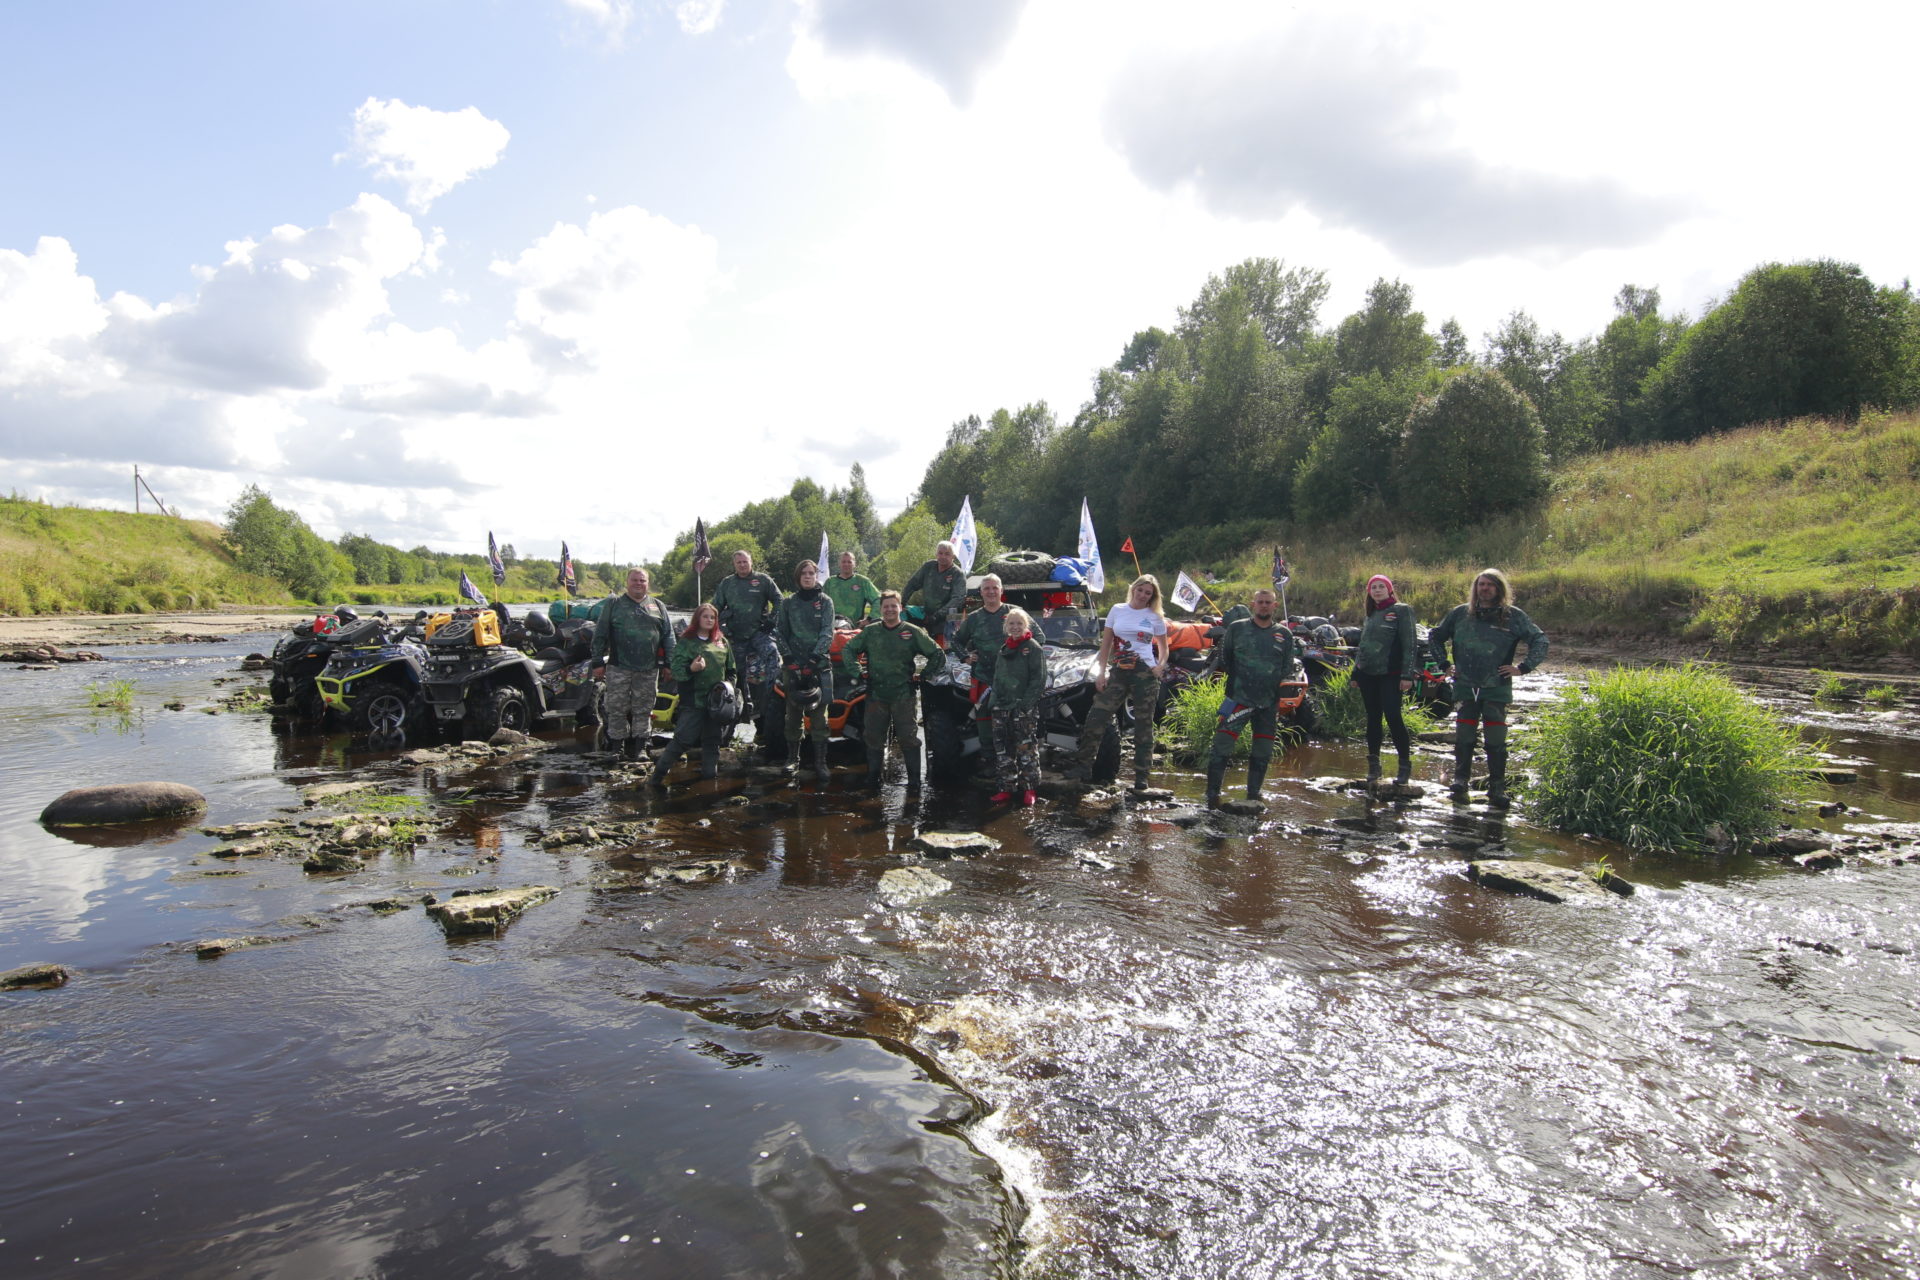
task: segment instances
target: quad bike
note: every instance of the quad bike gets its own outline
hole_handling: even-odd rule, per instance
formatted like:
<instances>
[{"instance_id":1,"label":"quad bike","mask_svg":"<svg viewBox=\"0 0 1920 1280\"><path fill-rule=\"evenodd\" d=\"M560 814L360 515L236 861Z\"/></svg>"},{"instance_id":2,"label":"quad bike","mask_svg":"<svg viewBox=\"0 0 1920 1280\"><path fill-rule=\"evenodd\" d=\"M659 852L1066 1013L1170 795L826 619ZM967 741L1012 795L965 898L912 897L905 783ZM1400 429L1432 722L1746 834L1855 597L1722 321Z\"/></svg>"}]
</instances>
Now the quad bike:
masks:
<instances>
[{"instance_id":1,"label":"quad bike","mask_svg":"<svg viewBox=\"0 0 1920 1280\"><path fill-rule=\"evenodd\" d=\"M349 606L341 605L333 613L316 615L311 621L298 624L276 642L271 657L270 696L276 706L290 707L303 718L316 721L324 718L327 708L315 681L325 668L334 650L336 634L342 626L349 626L358 621L358 614Z\"/></svg>"},{"instance_id":2,"label":"quad bike","mask_svg":"<svg viewBox=\"0 0 1920 1280\"><path fill-rule=\"evenodd\" d=\"M325 667L314 683L329 715L343 719L353 733L379 739L398 738L428 722L428 713L423 688L428 656L419 625L396 626L380 615L347 624L332 634L333 649Z\"/></svg>"},{"instance_id":3,"label":"quad bike","mask_svg":"<svg viewBox=\"0 0 1920 1280\"><path fill-rule=\"evenodd\" d=\"M605 687L591 676L592 623L582 621L564 638L545 615L531 614L525 624L531 640L564 639L565 648L557 644L540 650L537 657L503 643L499 616L491 610L464 608L430 618L425 629L428 664L422 691L437 725L465 739L485 741L501 728L528 732L545 720L571 715L578 726L597 726Z\"/></svg>"}]
</instances>

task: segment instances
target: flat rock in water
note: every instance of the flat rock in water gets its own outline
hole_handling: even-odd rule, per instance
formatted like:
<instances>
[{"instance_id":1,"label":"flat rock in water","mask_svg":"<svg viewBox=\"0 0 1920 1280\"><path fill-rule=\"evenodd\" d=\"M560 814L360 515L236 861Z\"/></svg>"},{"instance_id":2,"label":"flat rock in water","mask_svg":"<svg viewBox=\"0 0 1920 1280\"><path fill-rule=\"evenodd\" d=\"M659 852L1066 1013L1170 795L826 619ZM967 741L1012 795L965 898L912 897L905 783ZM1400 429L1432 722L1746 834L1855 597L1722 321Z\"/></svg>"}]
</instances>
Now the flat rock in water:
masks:
<instances>
[{"instance_id":1,"label":"flat rock in water","mask_svg":"<svg viewBox=\"0 0 1920 1280\"><path fill-rule=\"evenodd\" d=\"M924 832L909 841L911 847L938 857L952 857L990 853L1001 849L1001 841L977 832Z\"/></svg>"},{"instance_id":2,"label":"flat rock in water","mask_svg":"<svg viewBox=\"0 0 1920 1280\"><path fill-rule=\"evenodd\" d=\"M1761 855L1784 859L1826 851L1830 846L1830 840L1824 834L1810 830L1786 832L1763 845L1756 851Z\"/></svg>"},{"instance_id":3,"label":"flat rock in water","mask_svg":"<svg viewBox=\"0 0 1920 1280\"><path fill-rule=\"evenodd\" d=\"M310 853L303 862L303 870L313 873L326 874L360 871L364 865L360 858L345 850L332 847L323 847Z\"/></svg>"},{"instance_id":4,"label":"flat rock in water","mask_svg":"<svg viewBox=\"0 0 1920 1280\"><path fill-rule=\"evenodd\" d=\"M446 902L433 904L427 908L428 914L440 923L445 933L450 936L498 933L532 906L556 897L559 889L549 886L527 886L507 889L458 891Z\"/></svg>"},{"instance_id":5,"label":"flat rock in water","mask_svg":"<svg viewBox=\"0 0 1920 1280\"><path fill-rule=\"evenodd\" d=\"M1830 849L1821 850L1795 855L1787 859L1789 863L1802 869L1818 871L1836 869L1844 865L1844 858L1838 853Z\"/></svg>"},{"instance_id":6,"label":"flat rock in water","mask_svg":"<svg viewBox=\"0 0 1920 1280\"><path fill-rule=\"evenodd\" d=\"M0 972L0 990L12 990L30 988L47 988L61 986L69 980L71 973L66 967L51 963L35 963Z\"/></svg>"},{"instance_id":7,"label":"flat rock in water","mask_svg":"<svg viewBox=\"0 0 1920 1280\"><path fill-rule=\"evenodd\" d=\"M418 765L431 765L447 763L451 758L450 752L443 748L421 748L406 752L398 758L403 763Z\"/></svg>"},{"instance_id":8,"label":"flat rock in water","mask_svg":"<svg viewBox=\"0 0 1920 1280\"><path fill-rule=\"evenodd\" d=\"M1832 767L1816 767L1808 770L1808 775L1816 780L1832 784L1846 784L1855 782L1859 779L1855 769Z\"/></svg>"},{"instance_id":9,"label":"flat rock in water","mask_svg":"<svg viewBox=\"0 0 1920 1280\"><path fill-rule=\"evenodd\" d=\"M1476 861L1468 864L1468 876L1472 881L1501 891L1554 903L1577 902L1590 903L1611 902L1615 895L1581 871L1530 860L1504 860L1497 862Z\"/></svg>"},{"instance_id":10,"label":"flat rock in water","mask_svg":"<svg viewBox=\"0 0 1920 1280\"><path fill-rule=\"evenodd\" d=\"M1222 812L1245 817L1257 817L1266 813L1266 805L1260 801L1244 799L1230 799L1221 801L1219 808Z\"/></svg>"},{"instance_id":11,"label":"flat rock in water","mask_svg":"<svg viewBox=\"0 0 1920 1280\"><path fill-rule=\"evenodd\" d=\"M666 880L684 884L696 884L722 879L740 868L741 864L735 860L724 858L703 858L686 860L650 867L646 873L648 878L655 881Z\"/></svg>"},{"instance_id":12,"label":"flat rock in water","mask_svg":"<svg viewBox=\"0 0 1920 1280\"><path fill-rule=\"evenodd\" d=\"M370 780L318 784L304 788L302 792L304 804L311 806L333 799L369 790L375 789L379 784Z\"/></svg>"},{"instance_id":13,"label":"flat rock in water","mask_svg":"<svg viewBox=\"0 0 1920 1280\"><path fill-rule=\"evenodd\" d=\"M939 895L951 887L950 881L922 867L891 868L881 876L878 887L878 895L886 904L896 906Z\"/></svg>"},{"instance_id":14,"label":"flat rock in water","mask_svg":"<svg viewBox=\"0 0 1920 1280\"><path fill-rule=\"evenodd\" d=\"M1129 789L1127 795L1136 802L1150 801L1165 802L1175 799L1174 793L1171 789L1151 787Z\"/></svg>"},{"instance_id":15,"label":"flat rock in water","mask_svg":"<svg viewBox=\"0 0 1920 1280\"><path fill-rule=\"evenodd\" d=\"M521 731L505 727L496 730L488 740L488 746L514 746L526 744L531 740L529 735Z\"/></svg>"},{"instance_id":16,"label":"flat rock in water","mask_svg":"<svg viewBox=\"0 0 1920 1280\"><path fill-rule=\"evenodd\" d=\"M207 959L216 958L232 951L270 943L277 940L267 936L247 936L206 939L194 944L194 953L200 958Z\"/></svg>"},{"instance_id":17,"label":"flat rock in water","mask_svg":"<svg viewBox=\"0 0 1920 1280\"><path fill-rule=\"evenodd\" d=\"M1080 795L1076 801L1075 808L1082 814L1090 816L1109 815L1119 811L1123 804L1123 799L1119 794L1105 791L1092 791Z\"/></svg>"},{"instance_id":18,"label":"flat rock in water","mask_svg":"<svg viewBox=\"0 0 1920 1280\"><path fill-rule=\"evenodd\" d=\"M130 823L177 817L204 811L207 806L206 797L193 787L171 782L149 781L72 789L54 800L41 812L40 821L48 826L88 826Z\"/></svg>"}]
</instances>

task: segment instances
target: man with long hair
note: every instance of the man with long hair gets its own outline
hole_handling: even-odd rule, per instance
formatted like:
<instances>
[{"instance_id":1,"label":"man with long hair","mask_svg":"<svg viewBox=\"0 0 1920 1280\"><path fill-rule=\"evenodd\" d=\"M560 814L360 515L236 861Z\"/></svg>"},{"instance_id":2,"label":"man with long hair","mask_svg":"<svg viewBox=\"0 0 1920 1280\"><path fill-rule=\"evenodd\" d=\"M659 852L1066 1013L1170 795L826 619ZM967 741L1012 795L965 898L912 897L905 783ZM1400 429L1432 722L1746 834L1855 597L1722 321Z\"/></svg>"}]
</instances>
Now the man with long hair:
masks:
<instances>
[{"instance_id":1,"label":"man with long hair","mask_svg":"<svg viewBox=\"0 0 1920 1280\"><path fill-rule=\"evenodd\" d=\"M1429 634L1429 645L1436 658L1446 662L1450 643L1452 675L1457 703L1454 771L1450 789L1452 800L1463 803L1469 799L1472 762L1479 730L1485 729L1488 774L1488 804L1495 808L1507 808L1506 772L1508 737L1508 708L1512 698L1514 677L1532 672L1546 659L1550 645L1545 633L1512 603L1513 593L1504 573L1489 567L1474 578L1467 602L1455 607ZM1521 644L1526 644L1526 657L1518 657Z\"/></svg>"}]
</instances>

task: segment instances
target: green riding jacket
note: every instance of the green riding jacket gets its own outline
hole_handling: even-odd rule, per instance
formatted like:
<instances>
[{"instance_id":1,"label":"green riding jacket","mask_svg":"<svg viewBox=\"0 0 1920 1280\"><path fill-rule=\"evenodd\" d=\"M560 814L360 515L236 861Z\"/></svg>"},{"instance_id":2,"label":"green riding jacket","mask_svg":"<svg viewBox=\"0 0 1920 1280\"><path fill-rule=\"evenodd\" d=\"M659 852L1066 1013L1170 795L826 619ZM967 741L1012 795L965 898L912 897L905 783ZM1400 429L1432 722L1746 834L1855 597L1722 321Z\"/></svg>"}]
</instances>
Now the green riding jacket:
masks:
<instances>
[{"instance_id":1,"label":"green riding jacket","mask_svg":"<svg viewBox=\"0 0 1920 1280\"><path fill-rule=\"evenodd\" d=\"M665 605L659 597L650 595L638 603L624 593L607 597L602 603L595 636L593 658L595 666L604 663L621 669L642 671L671 662L675 647L675 634Z\"/></svg>"},{"instance_id":2,"label":"green riding jacket","mask_svg":"<svg viewBox=\"0 0 1920 1280\"><path fill-rule=\"evenodd\" d=\"M832 600L836 613L856 623L869 617L878 618L880 606L878 587L868 578L857 573L847 579L836 575L827 578L821 586Z\"/></svg>"},{"instance_id":3,"label":"green riding jacket","mask_svg":"<svg viewBox=\"0 0 1920 1280\"><path fill-rule=\"evenodd\" d=\"M1415 658L1417 647L1414 613L1408 605L1397 602L1371 612L1365 619L1355 657L1355 667L1358 672L1373 676L1383 676L1391 673L1397 643L1399 660L1398 671L1403 679L1417 679Z\"/></svg>"},{"instance_id":4,"label":"green riding jacket","mask_svg":"<svg viewBox=\"0 0 1920 1280\"><path fill-rule=\"evenodd\" d=\"M778 610L775 629L775 642L785 663L812 663L824 672L828 664L822 661L831 649L834 631L833 603L823 590L816 590L810 599L803 593L797 592L784 598Z\"/></svg>"},{"instance_id":5,"label":"green riding jacket","mask_svg":"<svg viewBox=\"0 0 1920 1280\"><path fill-rule=\"evenodd\" d=\"M1511 701L1512 679L1498 674L1498 667L1512 662L1524 675L1544 663L1550 647L1547 635L1518 608L1472 609L1463 604L1455 607L1429 634L1429 644L1438 661L1448 663L1448 647L1451 642L1451 663L1455 670L1455 695L1459 700ZM1524 659L1517 658L1522 643L1527 647Z\"/></svg>"},{"instance_id":6,"label":"green riding jacket","mask_svg":"<svg viewBox=\"0 0 1920 1280\"><path fill-rule=\"evenodd\" d=\"M1046 691L1047 673L1044 652L1030 632L1016 649L1008 650L1003 641L995 663L992 687L993 711L1019 711L1035 706Z\"/></svg>"},{"instance_id":7,"label":"green riding jacket","mask_svg":"<svg viewBox=\"0 0 1920 1280\"><path fill-rule=\"evenodd\" d=\"M756 570L743 579L736 573L726 575L714 589L712 601L716 608L723 631L729 638L737 642L753 636L761 629L764 620L782 601L782 593L769 575Z\"/></svg>"},{"instance_id":8,"label":"green riding jacket","mask_svg":"<svg viewBox=\"0 0 1920 1280\"><path fill-rule=\"evenodd\" d=\"M681 640L675 649L671 669L682 696L692 695L694 705L705 708L707 693L724 680L734 679L736 672L731 645L693 637ZM706 657L706 667L698 673L691 671L691 663L699 657Z\"/></svg>"},{"instance_id":9,"label":"green riding jacket","mask_svg":"<svg viewBox=\"0 0 1920 1280\"><path fill-rule=\"evenodd\" d=\"M1269 706L1278 700L1280 684L1290 678L1297 656L1297 644L1293 631L1277 619L1270 627L1262 627L1250 617L1229 624L1221 641L1219 667L1227 676L1227 697L1244 705Z\"/></svg>"},{"instance_id":10,"label":"green riding jacket","mask_svg":"<svg viewBox=\"0 0 1920 1280\"><path fill-rule=\"evenodd\" d=\"M936 663L944 661L943 652L925 631L904 621L891 628L877 622L864 628L850 640L842 651L842 658L850 665L861 653L867 656L867 676L871 696L878 701L892 703L911 696L915 654L921 655Z\"/></svg>"},{"instance_id":11,"label":"green riding jacket","mask_svg":"<svg viewBox=\"0 0 1920 1280\"><path fill-rule=\"evenodd\" d=\"M903 606L918 591L922 592L922 601L929 629L959 611L966 596L966 575L956 560L949 570L941 570L936 559L925 562L911 577L901 593Z\"/></svg>"},{"instance_id":12,"label":"green riding jacket","mask_svg":"<svg viewBox=\"0 0 1920 1280\"><path fill-rule=\"evenodd\" d=\"M981 656L972 665L973 680L991 685L997 656L1003 650L1005 637L1004 626L1010 607L1003 603L998 612L989 612L983 607L970 612L960 623L951 641L953 651L963 657L974 650Z\"/></svg>"}]
</instances>

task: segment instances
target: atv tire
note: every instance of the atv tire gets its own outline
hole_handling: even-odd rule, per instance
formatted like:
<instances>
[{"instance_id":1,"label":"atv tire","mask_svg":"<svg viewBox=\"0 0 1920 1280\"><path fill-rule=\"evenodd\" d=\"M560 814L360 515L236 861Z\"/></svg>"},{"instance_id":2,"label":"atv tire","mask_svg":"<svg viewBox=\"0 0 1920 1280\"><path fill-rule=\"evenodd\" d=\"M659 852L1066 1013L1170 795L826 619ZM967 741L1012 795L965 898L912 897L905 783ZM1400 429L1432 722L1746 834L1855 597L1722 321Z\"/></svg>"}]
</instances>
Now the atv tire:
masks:
<instances>
[{"instance_id":1,"label":"atv tire","mask_svg":"<svg viewBox=\"0 0 1920 1280\"><path fill-rule=\"evenodd\" d=\"M1043 552L1028 550L1008 551L989 562L989 571L999 576L1006 586L1051 582L1056 566L1056 558Z\"/></svg>"},{"instance_id":2,"label":"atv tire","mask_svg":"<svg viewBox=\"0 0 1920 1280\"><path fill-rule=\"evenodd\" d=\"M413 697L403 685L385 679L359 691L350 704L348 715L349 726L353 733L370 737L404 735L413 717Z\"/></svg>"},{"instance_id":3,"label":"atv tire","mask_svg":"<svg viewBox=\"0 0 1920 1280\"><path fill-rule=\"evenodd\" d=\"M291 702L300 718L318 723L325 720L327 710L326 705L314 681L309 680L297 687L291 697Z\"/></svg>"},{"instance_id":4,"label":"atv tire","mask_svg":"<svg viewBox=\"0 0 1920 1280\"><path fill-rule=\"evenodd\" d=\"M929 777L936 782L951 783L963 781L969 772L965 751L966 728L970 728L971 720L963 723L930 701L923 703L923 728Z\"/></svg>"},{"instance_id":5,"label":"atv tire","mask_svg":"<svg viewBox=\"0 0 1920 1280\"><path fill-rule=\"evenodd\" d=\"M269 691L272 704L276 706L284 706L290 703L292 696L292 686L290 681L283 677L275 676L270 678Z\"/></svg>"},{"instance_id":6,"label":"atv tire","mask_svg":"<svg viewBox=\"0 0 1920 1280\"><path fill-rule=\"evenodd\" d=\"M502 727L527 733L531 723L531 711L523 691L512 685L500 685L484 693L474 693L462 726L462 737L467 740L486 742Z\"/></svg>"}]
</instances>

